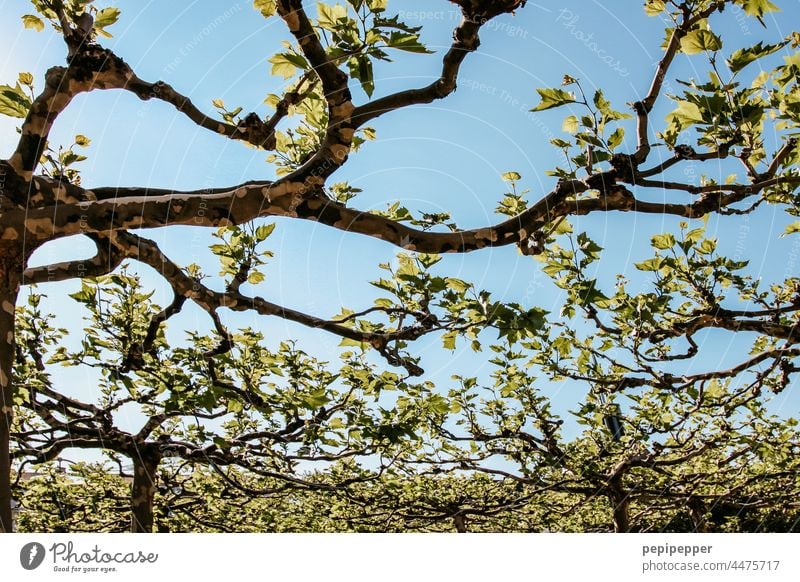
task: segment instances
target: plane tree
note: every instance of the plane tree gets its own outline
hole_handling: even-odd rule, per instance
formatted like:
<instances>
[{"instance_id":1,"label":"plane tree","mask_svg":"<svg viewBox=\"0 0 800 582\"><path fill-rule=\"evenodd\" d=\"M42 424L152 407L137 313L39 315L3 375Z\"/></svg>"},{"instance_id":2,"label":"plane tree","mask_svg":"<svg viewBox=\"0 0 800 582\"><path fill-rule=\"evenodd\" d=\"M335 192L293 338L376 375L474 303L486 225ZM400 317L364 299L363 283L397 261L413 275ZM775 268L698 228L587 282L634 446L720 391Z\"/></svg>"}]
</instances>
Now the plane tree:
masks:
<instances>
[{"instance_id":1,"label":"plane tree","mask_svg":"<svg viewBox=\"0 0 800 582\"><path fill-rule=\"evenodd\" d=\"M681 527L697 531L736 529L792 531L797 521L798 447L797 419L783 410L779 416L772 401L792 389L799 354L794 333L798 309L796 276L770 282L747 273L747 260L733 260L721 254L703 226L652 236L652 256L636 264L638 273L606 281L594 267L605 251L583 231L576 234L568 223L547 244L541 257L545 270L565 292L560 312L530 338L513 339L492 346L494 370L490 384L473 377L455 377L459 384L449 392L456 406L432 420L432 432L440 439L427 465L483 472L521 485L530 497L557 492L581 496L587 504L606 498L611 529L622 532ZM554 413L558 398L575 403L567 415ZM733 363L724 366L714 354L722 344Z\"/></svg>"},{"instance_id":2,"label":"plane tree","mask_svg":"<svg viewBox=\"0 0 800 582\"><path fill-rule=\"evenodd\" d=\"M459 336L475 334L474 325L497 324L504 335L534 335L543 324L541 309L488 303L480 296L471 298L475 320L441 319L429 305L430 281L405 272L403 282L414 288L413 304L391 301L330 317L291 310L241 290L257 268L253 254L223 248L228 278L222 291L205 284L191 265L179 265L153 240L136 230L182 225L201 227L241 227L267 216L305 220L393 244L417 255L407 265L441 253L462 253L512 245L525 255L541 255L566 216L621 212L699 219L707 215L747 215L771 206L793 213L798 203L798 33L749 46L724 44L715 27L734 7L759 21L779 7L763 0L645 0L644 9L667 24L663 51L649 81L625 108L570 74L540 89L534 112L568 107L563 136L552 143L565 154L563 167L550 168L552 186L527 198L514 189L500 201L505 220L473 229L459 229L445 215L414 216L400 204L384 212L363 212L349 203L357 190L331 177L345 166L351 153L376 135L369 124L385 116L413 115L413 107L447 98L456 90L463 62L479 48L482 29L488 22L537 9L521 0L451 0L461 12L449 49L440 56L441 74L430 83L375 97L373 63L399 51L427 53L419 38L419 29L399 20L385 0L353 0L337 5L321 3L315 16L298 0L257 0L254 7L266 18L283 22L289 43L270 58L275 72L290 80L284 93L267 97L275 112L266 118L214 101L215 112L204 110L166 80L145 80L120 56L101 43L120 13L115 7L99 10L87 0L32 0L35 13L24 17L24 25L37 29L50 28L64 39L66 66L52 66L40 80L25 72L1 89L0 111L21 121L15 147L0 162L0 225L0 334L8 347L0 352L1 407L0 450L7 452L17 390L13 382L17 298L23 284L108 275L126 259L154 268L173 289L176 297L195 303L214 321L220 310L251 311L318 329L375 350L389 364L421 376L421 364L404 351L408 343L432 332L444 333L446 348ZM78 134L70 147L49 144L51 130L76 96L98 90L118 90L174 108L200 127L220 137L269 151L276 178L196 191L155 188L152 184L87 186L76 171L87 137ZM790 357L797 302L785 301L751 311L714 306L689 312L667 332L689 338L707 328L755 332L769 338ZM38 267L27 265L32 253L46 243L79 235L89 236L97 248L95 257ZM685 57L708 72L708 82L680 79L680 91L665 95L674 63ZM11 530L10 457L0 454L0 530ZM669 98L674 108L664 123L652 113ZM698 181L679 171L688 165L709 169ZM584 280L577 286L577 298L595 296ZM462 284L444 279L452 293L464 293ZM512 171L506 178L516 184L520 177ZM719 173L735 167L727 178Z\"/></svg>"},{"instance_id":3,"label":"plane tree","mask_svg":"<svg viewBox=\"0 0 800 582\"><path fill-rule=\"evenodd\" d=\"M156 492L167 485L159 479L160 472L175 477L204 465L217 473L228 488L260 497L291 489L334 489L358 480L356 473L338 480L316 481L308 476L328 465L347 460L369 459L374 471L380 471L402 455L401 436L414 433L415 420L409 411L379 407L377 401L384 385L396 390L399 377L387 372L378 373L361 357L352 353L333 374L327 365L304 352L292 342L281 341L275 349L267 348L263 334L247 328L231 333L219 324L220 334L191 332L184 346L171 348L166 341L166 319L181 306L182 297L163 309L152 301L152 292L145 291L139 278L123 270L84 283L72 300L87 310L87 325L79 342L72 342L67 330L53 328L54 316L40 311L41 296L34 293L18 311L16 374L20 412L12 432L12 453L18 476L80 450L111 456L131 483L126 508L132 532L150 532L170 507L156 507ZM94 479L97 466L82 461L74 480ZM274 485L255 489L242 483L257 476ZM84 372L71 381L59 380L70 368Z\"/></svg>"}]
</instances>

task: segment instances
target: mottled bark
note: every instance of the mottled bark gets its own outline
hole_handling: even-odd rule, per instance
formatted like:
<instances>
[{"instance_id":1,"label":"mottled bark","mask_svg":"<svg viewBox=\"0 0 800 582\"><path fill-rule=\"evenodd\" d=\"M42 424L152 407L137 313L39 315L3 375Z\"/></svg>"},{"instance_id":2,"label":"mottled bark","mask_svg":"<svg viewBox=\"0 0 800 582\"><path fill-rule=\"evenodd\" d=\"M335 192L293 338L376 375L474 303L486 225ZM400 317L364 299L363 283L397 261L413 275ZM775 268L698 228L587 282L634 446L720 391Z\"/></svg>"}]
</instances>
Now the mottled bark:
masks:
<instances>
[{"instance_id":1,"label":"mottled bark","mask_svg":"<svg viewBox=\"0 0 800 582\"><path fill-rule=\"evenodd\" d=\"M151 533L154 525L154 501L156 473L161 459L160 453L154 448L147 448L139 449L133 456L133 480L131 490L131 533Z\"/></svg>"},{"instance_id":2,"label":"mottled bark","mask_svg":"<svg viewBox=\"0 0 800 582\"><path fill-rule=\"evenodd\" d=\"M13 416L13 392L12 373L14 354L15 307L22 265L22 253L19 245L1 241L6 244L0 244L0 343L0 409L0 532L6 533L12 531L10 433Z\"/></svg>"}]
</instances>

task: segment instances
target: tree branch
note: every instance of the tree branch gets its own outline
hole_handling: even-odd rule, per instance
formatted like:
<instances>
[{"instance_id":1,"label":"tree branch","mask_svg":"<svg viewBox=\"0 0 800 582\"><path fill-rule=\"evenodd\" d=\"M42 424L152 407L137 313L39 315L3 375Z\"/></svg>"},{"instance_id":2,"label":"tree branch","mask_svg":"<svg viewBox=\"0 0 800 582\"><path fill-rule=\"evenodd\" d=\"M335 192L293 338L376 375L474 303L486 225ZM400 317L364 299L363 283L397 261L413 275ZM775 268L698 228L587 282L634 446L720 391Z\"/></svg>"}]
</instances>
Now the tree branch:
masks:
<instances>
[{"instance_id":1,"label":"tree branch","mask_svg":"<svg viewBox=\"0 0 800 582\"><path fill-rule=\"evenodd\" d=\"M67 261L38 267L28 268L23 272L22 285L37 284L61 281L75 278L96 277L110 273L120 265L124 257L121 253L117 252L115 247L103 243L106 239L100 235L87 235L94 240L97 250L96 255L90 259L73 261Z\"/></svg>"},{"instance_id":2,"label":"tree branch","mask_svg":"<svg viewBox=\"0 0 800 582\"><path fill-rule=\"evenodd\" d=\"M375 100L358 107L353 111L352 118L359 127L383 114L413 105L425 104L447 97L456 90L460 67L468 54L477 50L480 44L479 32L482 25L499 14L512 12L526 3L519 0L506 0L498 2L451 0L462 8L462 20L453 33L454 41L443 59L442 68L439 78L425 87L401 91Z\"/></svg>"}]
</instances>

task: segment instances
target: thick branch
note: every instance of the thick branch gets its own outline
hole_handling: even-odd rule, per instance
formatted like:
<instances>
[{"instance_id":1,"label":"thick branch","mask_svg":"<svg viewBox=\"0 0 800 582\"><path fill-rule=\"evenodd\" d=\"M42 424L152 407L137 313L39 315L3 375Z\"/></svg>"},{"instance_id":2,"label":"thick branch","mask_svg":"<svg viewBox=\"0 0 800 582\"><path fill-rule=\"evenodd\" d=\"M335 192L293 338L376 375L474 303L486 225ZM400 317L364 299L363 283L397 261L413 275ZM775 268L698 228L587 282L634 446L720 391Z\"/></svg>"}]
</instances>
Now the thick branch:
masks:
<instances>
[{"instance_id":1,"label":"thick branch","mask_svg":"<svg viewBox=\"0 0 800 582\"><path fill-rule=\"evenodd\" d=\"M325 184L325 179L345 163L348 158L356 126L352 123L352 98L348 85L348 77L328 56L311 22L307 16L300 0L277 0L277 11L297 41L302 52L321 82L324 96L328 106L328 121L324 140L318 151L300 168L287 177L292 181L303 181L306 185L305 195L310 195Z\"/></svg>"},{"instance_id":2,"label":"thick branch","mask_svg":"<svg viewBox=\"0 0 800 582\"><path fill-rule=\"evenodd\" d=\"M93 234L97 247L97 254L90 259L85 260L67 261L38 267L28 268L23 273L22 285L37 284L61 281L75 278L96 277L110 273L118 267L124 258L122 254L117 252L115 247L108 245L106 239Z\"/></svg>"}]
</instances>

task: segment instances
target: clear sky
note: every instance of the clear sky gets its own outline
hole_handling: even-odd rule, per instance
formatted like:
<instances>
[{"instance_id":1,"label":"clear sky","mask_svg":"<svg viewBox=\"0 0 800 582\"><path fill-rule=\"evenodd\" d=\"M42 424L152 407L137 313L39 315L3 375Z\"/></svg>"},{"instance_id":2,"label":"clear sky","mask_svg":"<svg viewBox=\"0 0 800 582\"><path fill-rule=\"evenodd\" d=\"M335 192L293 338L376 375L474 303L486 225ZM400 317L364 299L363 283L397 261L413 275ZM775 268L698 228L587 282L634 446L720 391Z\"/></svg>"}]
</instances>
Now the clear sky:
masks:
<instances>
[{"instance_id":1,"label":"clear sky","mask_svg":"<svg viewBox=\"0 0 800 582\"><path fill-rule=\"evenodd\" d=\"M647 92L663 38L663 23L645 15L639 0L571 0L564 2L531 2L514 16L506 15L484 27L480 51L466 59L457 92L444 101L389 115L374 122L379 140L366 145L333 177L365 190L350 204L366 211L400 199L411 211L449 211L461 227L476 227L501 220L493 211L505 188L499 176L511 169L520 172L533 200L549 191L556 181L543 173L558 164L558 152L546 142L560 135L565 109L533 114L528 111L538 102L535 87L558 87L565 72L579 79L589 91L600 86L618 110ZM267 60L288 34L280 18L265 20L245 2L118 0L122 20L109 29L115 38L103 41L148 81L165 80L210 113L212 98L266 115L265 94L280 91L284 81L270 75ZM58 121L51 142L68 144L77 132L93 139L82 167L85 186L138 185L184 189L218 186L275 176L264 154L199 129L165 103L140 101L127 92L96 92L78 97ZM390 261L398 249L384 243L301 221L277 219L278 228L269 243L276 254L258 291L270 300L324 317L338 313L342 306L358 309L369 306L376 294L368 282L379 277L378 263ZM536 261L510 247L446 257L437 268L491 290L498 297L555 310L562 299ZM423 41L435 55L397 55L396 62L376 67L376 96L428 83L436 76L458 18L455 5L443 0L393 0L388 4L410 24L424 25ZM712 220L708 229L719 238L721 251L732 254L745 247L754 275L772 279L797 273L800 238L778 239L790 218L767 209L745 222L736 219ZM632 263L648 255L651 235L674 228L677 221L669 217L598 213L580 220L578 225L608 249L599 279L611 284L616 273L638 278ZM66 49L55 33L24 30L18 17L33 10L24 0L0 0L0 83L13 83L19 71L33 72L39 87L47 67L63 64ZM784 13L767 17L767 31L735 9L717 18L726 51L787 33L800 19L800 1L780 0ZM419 340L411 351L422 354L427 377L447 387L451 373L475 374L487 371L486 357L461 344L454 354L441 349L439 337ZM277 320L247 314L228 317L232 325L262 327L271 341L297 336L309 352L332 358L338 338ZM178 263L196 262L216 273L216 259L208 253L209 231L175 227L150 233ZM730 343L730 334L708 334L702 366L714 368L734 360L743 344ZM78 239L52 243L38 252L35 260L44 263L93 254L91 245ZM674 78L705 77L702 57L679 56L667 87L677 91ZM187 309L170 328L173 339L181 338L181 327L209 328L207 318L198 309ZM13 146L15 120L0 117L0 155L7 156ZM41 286L56 311L76 282ZM551 387L560 411L575 405L576 396L566 384ZM77 310L59 311L59 324L81 329ZM799 398L792 396L775 404L787 414L797 415ZM169 300L166 287L150 273L147 283L158 287L161 304ZM661 99L653 116L659 120L671 109L669 100ZM703 171L727 175L726 168L706 165ZM354 86L357 102L367 97Z\"/></svg>"}]
</instances>

